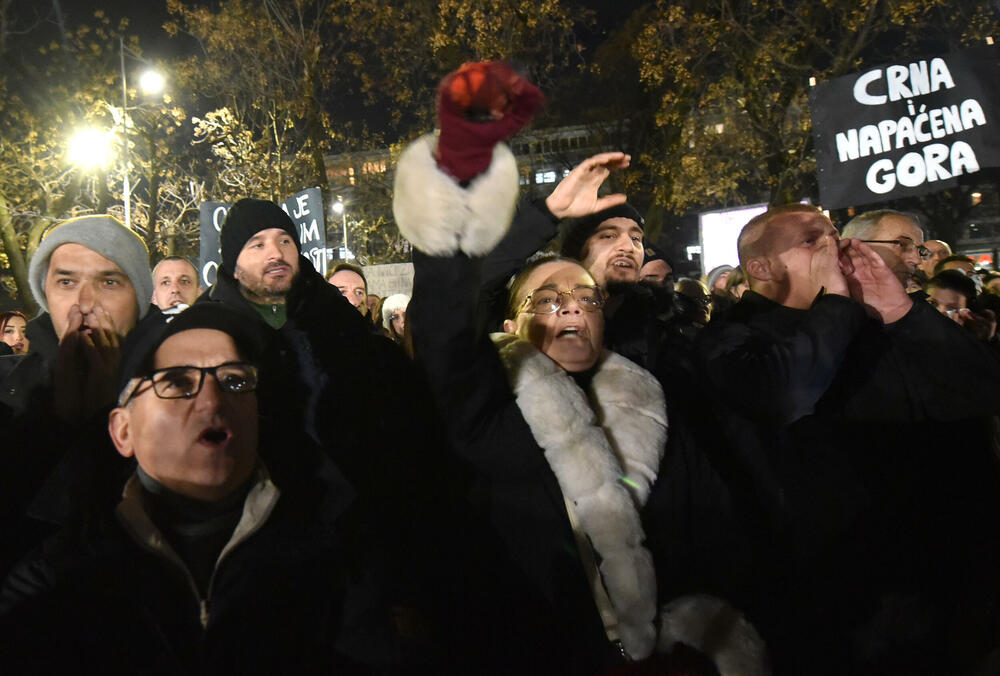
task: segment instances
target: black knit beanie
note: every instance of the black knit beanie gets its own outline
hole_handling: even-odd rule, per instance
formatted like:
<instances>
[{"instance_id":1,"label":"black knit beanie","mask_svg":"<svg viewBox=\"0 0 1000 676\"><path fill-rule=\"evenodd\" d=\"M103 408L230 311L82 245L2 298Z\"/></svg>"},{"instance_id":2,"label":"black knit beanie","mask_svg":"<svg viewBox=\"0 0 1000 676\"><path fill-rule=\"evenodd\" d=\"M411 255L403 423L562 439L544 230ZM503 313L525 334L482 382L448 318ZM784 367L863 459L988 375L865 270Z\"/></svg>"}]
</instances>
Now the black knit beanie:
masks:
<instances>
[{"instance_id":1,"label":"black knit beanie","mask_svg":"<svg viewBox=\"0 0 1000 676\"><path fill-rule=\"evenodd\" d=\"M569 221L563 231L560 255L582 261L581 253L587 240L603 222L613 218L624 218L635 221L640 228L644 228L644 219L634 207L624 203L581 218Z\"/></svg>"},{"instance_id":2,"label":"black knit beanie","mask_svg":"<svg viewBox=\"0 0 1000 676\"><path fill-rule=\"evenodd\" d=\"M236 261L246 242L257 233L265 229L278 228L287 232L292 238L298 251L301 252L298 232L292 220L278 205L269 201L250 198L244 198L233 205L229 211L220 233L221 259L222 265L230 274L235 273Z\"/></svg>"},{"instance_id":3,"label":"black knit beanie","mask_svg":"<svg viewBox=\"0 0 1000 676\"><path fill-rule=\"evenodd\" d=\"M264 356L270 339L266 326L261 322L221 303L205 302L196 304L174 316L166 315L154 308L130 333L122 347L118 376L118 390L121 394L132 378L146 376L151 372L155 352L166 339L175 334L187 330L201 328L218 330L231 336L245 359L258 365Z\"/></svg>"}]
</instances>

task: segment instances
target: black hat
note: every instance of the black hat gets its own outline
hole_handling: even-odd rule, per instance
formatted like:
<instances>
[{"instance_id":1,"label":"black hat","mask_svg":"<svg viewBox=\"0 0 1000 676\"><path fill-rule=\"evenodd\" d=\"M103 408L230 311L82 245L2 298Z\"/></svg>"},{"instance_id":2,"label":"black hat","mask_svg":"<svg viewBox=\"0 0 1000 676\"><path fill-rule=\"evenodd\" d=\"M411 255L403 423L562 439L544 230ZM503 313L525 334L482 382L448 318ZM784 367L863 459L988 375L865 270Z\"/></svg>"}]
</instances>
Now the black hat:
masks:
<instances>
[{"instance_id":1,"label":"black hat","mask_svg":"<svg viewBox=\"0 0 1000 676\"><path fill-rule=\"evenodd\" d=\"M265 324L255 318L220 303L207 302L196 304L176 315L166 315L154 307L149 313L129 334L123 346L116 391L121 395L132 378L146 376L152 371L154 353L168 337L187 330L204 328L221 331L232 337L245 360L260 365L270 338Z\"/></svg>"},{"instance_id":2,"label":"black hat","mask_svg":"<svg viewBox=\"0 0 1000 676\"><path fill-rule=\"evenodd\" d=\"M569 222L563 233L560 254L567 257L582 260L582 251L587 240L603 222L613 218L624 218L634 221L640 228L644 228L644 219L635 208L624 203Z\"/></svg>"},{"instance_id":3,"label":"black hat","mask_svg":"<svg viewBox=\"0 0 1000 676\"><path fill-rule=\"evenodd\" d=\"M236 262L243 247L249 239L262 230L277 228L284 230L291 236L297 249L301 252L298 233L294 223L281 207L271 201L249 198L245 198L235 203L229 211L220 233L221 253L222 266L231 274L235 273Z\"/></svg>"}]
</instances>

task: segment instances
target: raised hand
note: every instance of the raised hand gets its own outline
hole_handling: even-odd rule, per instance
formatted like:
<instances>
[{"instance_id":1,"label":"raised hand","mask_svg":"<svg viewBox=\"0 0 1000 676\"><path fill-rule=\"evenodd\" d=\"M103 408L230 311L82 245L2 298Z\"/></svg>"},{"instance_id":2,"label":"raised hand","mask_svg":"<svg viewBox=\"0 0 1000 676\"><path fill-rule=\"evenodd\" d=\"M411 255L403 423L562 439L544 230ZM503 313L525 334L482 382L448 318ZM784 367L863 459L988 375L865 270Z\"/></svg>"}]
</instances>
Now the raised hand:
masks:
<instances>
[{"instance_id":1,"label":"raised hand","mask_svg":"<svg viewBox=\"0 0 1000 676\"><path fill-rule=\"evenodd\" d=\"M901 319L912 307L913 302L908 296L895 274L889 269L881 257L866 244L856 239L848 239L843 242L842 257L846 258L843 268L850 270L846 275L851 297L863 305L870 316L878 319L887 324Z\"/></svg>"},{"instance_id":2,"label":"raised hand","mask_svg":"<svg viewBox=\"0 0 1000 676\"><path fill-rule=\"evenodd\" d=\"M628 168L631 157L621 152L608 152L595 155L585 160L575 167L556 187L546 200L546 206L556 218L579 218L624 203L627 197L620 193L601 197L597 196L599 189L611 172Z\"/></svg>"}]
</instances>

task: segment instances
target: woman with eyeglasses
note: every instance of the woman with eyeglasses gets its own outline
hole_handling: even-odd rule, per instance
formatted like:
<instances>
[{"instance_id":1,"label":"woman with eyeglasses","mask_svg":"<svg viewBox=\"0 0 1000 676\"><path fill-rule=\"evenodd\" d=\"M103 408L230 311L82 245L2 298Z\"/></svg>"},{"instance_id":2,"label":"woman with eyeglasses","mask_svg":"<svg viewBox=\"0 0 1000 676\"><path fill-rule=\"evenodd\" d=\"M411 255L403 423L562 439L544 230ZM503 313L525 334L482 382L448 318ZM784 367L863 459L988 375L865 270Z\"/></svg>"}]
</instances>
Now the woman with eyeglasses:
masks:
<instances>
[{"instance_id":1,"label":"woman with eyeglasses","mask_svg":"<svg viewBox=\"0 0 1000 676\"><path fill-rule=\"evenodd\" d=\"M491 625L480 633L493 668L499 673L593 673L653 654L657 637L656 579L651 553L645 548L640 513L655 484L666 441L667 423L663 391L654 377L630 361L603 349L604 295L586 269L570 259L544 258L529 265L512 281L502 333L489 335L481 289L484 256L496 246L508 228L518 191L517 169L509 149L496 144L507 132L450 118L448 99L451 85L473 86L480 76L507 94L495 123L510 122L538 91L500 64L469 64L442 84L438 113L442 116L441 133L420 138L403 153L396 174L394 210L401 231L415 247L413 297L406 311L418 363L423 367L447 429L450 446L469 469L466 493L473 508L498 538L500 552L493 563L498 574L483 582L490 588L515 578L511 592L493 601ZM471 134L485 144L485 155L472 162ZM453 134L463 135L462 154L452 154Z\"/></svg>"}]
</instances>

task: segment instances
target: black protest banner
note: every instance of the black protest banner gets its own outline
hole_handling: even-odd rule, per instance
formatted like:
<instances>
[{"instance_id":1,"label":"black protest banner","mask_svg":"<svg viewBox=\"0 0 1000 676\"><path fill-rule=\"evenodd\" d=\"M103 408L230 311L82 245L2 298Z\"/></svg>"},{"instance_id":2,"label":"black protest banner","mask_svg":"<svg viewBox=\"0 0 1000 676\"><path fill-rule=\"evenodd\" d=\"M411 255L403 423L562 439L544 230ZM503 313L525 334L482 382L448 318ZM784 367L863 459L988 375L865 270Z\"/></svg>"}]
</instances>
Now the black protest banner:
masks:
<instances>
[{"instance_id":1,"label":"black protest banner","mask_svg":"<svg viewBox=\"0 0 1000 676\"><path fill-rule=\"evenodd\" d=\"M220 246L220 231L228 212L229 204L217 202L206 202L199 205L200 230L199 278L202 288L207 289L214 285L219 264L221 260Z\"/></svg>"},{"instance_id":2,"label":"black protest banner","mask_svg":"<svg viewBox=\"0 0 1000 676\"><path fill-rule=\"evenodd\" d=\"M326 232L321 190L317 188L310 188L296 194L279 205L294 222L299 233L300 248L303 255L311 261L316 270L325 275L326 271ZM214 284L221 259L220 244L220 232L231 205L227 203L207 202L200 205L200 255L199 274L201 283L205 289Z\"/></svg>"},{"instance_id":3,"label":"black protest banner","mask_svg":"<svg viewBox=\"0 0 1000 676\"><path fill-rule=\"evenodd\" d=\"M298 230L302 254L312 262L314 268L325 276L326 272L326 233L321 190L317 187L304 190L283 202L280 206L292 219Z\"/></svg>"},{"instance_id":4,"label":"black protest banner","mask_svg":"<svg viewBox=\"0 0 1000 676\"><path fill-rule=\"evenodd\" d=\"M821 201L825 208L838 208L930 193L955 185L961 176L973 174L984 168L1000 166L1000 51L991 45L907 63L889 64L817 85L810 90L811 117Z\"/></svg>"}]
</instances>

